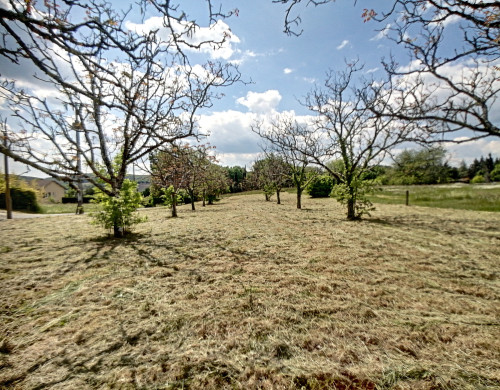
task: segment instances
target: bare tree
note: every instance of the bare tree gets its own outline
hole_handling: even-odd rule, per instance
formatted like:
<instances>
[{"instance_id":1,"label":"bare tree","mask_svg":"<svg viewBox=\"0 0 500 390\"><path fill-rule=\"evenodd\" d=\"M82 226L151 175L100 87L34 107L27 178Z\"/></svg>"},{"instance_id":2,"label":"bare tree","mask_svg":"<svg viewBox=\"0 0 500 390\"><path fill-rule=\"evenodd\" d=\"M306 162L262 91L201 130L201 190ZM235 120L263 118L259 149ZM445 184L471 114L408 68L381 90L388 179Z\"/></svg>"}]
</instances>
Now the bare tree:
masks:
<instances>
[{"instance_id":1,"label":"bare tree","mask_svg":"<svg viewBox=\"0 0 500 390\"><path fill-rule=\"evenodd\" d=\"M153 187L157 190L167 189L172 185L172 191L170 191L171 200L168 201L172 206L172 217L177 217L177 198L180 189L185 189L188 193L190 197L192 210L195 211L195 199L201 191L207 178L211 164L215 161L215 157L210 154L210 150L214 148L207 144L193 146L186 143L182 144L173 144L159 149L149 155L149 168L144 164L145 170L149 172L151 176Z\"/></svg>"},{"instance_id":2,"label":"bare tree","mask_svg":"<svg viewBox=\"0 0 500 390\"><path fill-rule=\"evenodd\" d=\"M496 104L500 88L498 60L500 55L500 10L498 2L485 2L457 0L443 0L419 1L397 0L389 12L373 16L380 20L387 20L392 16L397 16L388 28L388 36L397 43L405 46L411 57L411 64L407 67L398 66L393 59L384 62L384 67L393 80L404 80L405 88L401 90L391 110L380 113L385 116L394 116L401 120L419 122L423 131L419 140L428 141L456 141L457 133L462 130L472 130L472 136L468 139L477 139L489 136L500 136L500 128L495 117L498 108ZM459 27L463 38L461 46L449 47L450 34L457 34L453 27Z\"/></svg>"},{"instance_id":3,"label":"bare tree","mask_svg":"<svg viewBox=\"0 0 500 390\"><path fill-rule=\"evenodd\" d=\"M364 180L367 173L384 159L393 147L405 141L414 128L395 121L394 119L388 120L373 114L373 110L381 110L388 103L386 99L390 100L384 82L360 81L356 76L363 68L355 62L347 65L346 70L341 72L330 72L322 89L318 88L309 93L303 103L318 116L307 125L299 126L280 125L273 130L280 133L268 138L272 142L284 145L306 156L312 161L326 170L336 181L336 198L347 206L347 219L353 220L360 218L363 213L369 210L370 205L364 195L368 182Z\"/></svg>"},{"instance_id":4,"label":"bare tree","mask_svg":"<svg viewBox=\"0 0 500 390\"><path fill-rule=\"evenodd\" d=\"M188 168L188 179L186 182L185 188L189 195L191 202L191 207L192 211L195 211L195 201L197 196L202 192L205 180L209 173L211 165L216 162L216 157L210 154L210 150L216 148L207 144L192 146L188 151L188 156L187 160Z\"/></svg>"},{"instance_id":5,"label":"bare tree","mask_svg":"<svg viewBox=\"0 0 500 390\"><path fill-rule=\"evenodd\" d=\"M168 1L142 1L140 11L144 13L152 7L163 19L163 31L137 28L127 24L127 12L116 13L110 4L100 0L82 1L21 2L11 0L0 9L3 45L0 54L15 64L33 69L30 88L20 88L15 81L3 79L0 93L9 103L10 111L20 122L9 131L10 150L0 145L0 152L62 181L70 182L84 178L109 196L118 196L128 167L161 146L179 139L199 134L195 117L199 109L210 107L218 95L213 88L230 85L241 77L233 65L209 61L203 65L191 65L186 52L188 47L199 48L206 44L217 47L228 38L224 35L219 41L199 42L195 39L197 24L188 20L186 14ZM210 6L210 21L217 14ZM40 95L39 88L45 88L45 94Z\"/></svg>"},{"instance_id":6,"label":"bare tree","mask_svg":"<svg viewBox=\"0 0 500 390\"><path fill-rule=\"evenodd\" d=\"M299 14L293 14L294 9L298 7L300 3L306 3L306 5L312 5L316 6L325 4L335 2L335 0L272 0L273 3L277 3L282 4L287 6L285 13L284 26L284 32L289 35L293 35L297 36L302 34L303 30L299 28L302 20Z\"/></svg>"},{"instance_id":7,"label":"bare tree","mask_svg":"<svg viewBox=\"0 0 500 390\"><path fill-rule=\"evenodd\" d=\"M152 186L158 191L172 189L165 195L171 197L168 201L172 208L172 217L177 217L177 201L179 190L186 187L190 174L188 160L188 152L190 148L188 144L171 144L171 145L163 147L150 154L149 160L151 168L150 170Z\"/></svg>"},{"instance_id":8,"label":"bare tree","mask_svg":"<svg viewBox=\"0 0 500 390\"><path fill-rule=\"evenodd\" d=\"M425 142L445 141L460 142L491 136L500 137L500 130L496 113L498 109L497 100L500 90L500 3L496 1L454 0L392 0L386 9L364 9L361 16L365 21L374 20L384 24L381 33L406 48L410 57L409 66L401 66L392 58L382 61L386 71L392 78L393 87L398 89L398 93L393 93L393 104L385 106L386 110L375 114L419 124L421 131L414 140ZM319 5L334 2L333 0L310 1L306 0L275 0L274 2L288 5L285 17L285 32L296 34L301 18L290 16L291 11L301 3ZM457 44L450 40L451 35L462 34L462 42ZM462 130L472 131L472 136L465 138L460 136Z\"/></svg>"},{"instance_id":9,"label":"bare tree","mask_svg":"<svg viewBox=\"0 0 500 390\"><path fill-rule=\"evenodd\" d=\"M283 157L277 153L270 151L265 151L264 157L254 162L253 167L253 174L258 185L262 189L263 189L266 201L270 201L272 194L276 192L277 200L277 204L281 204L281 192L283 188L289 180L291 171L289 166Z\"/></svg>"},{"instance_id":10,"label":"bare tree","mask_svg":"<svg viewBox=\"0 0 500 390\"><path fill-rule=\"evenodd\" d=\"M226 169L219 165L215 163L211 162L207 168L204 172L202 176L202 182L201 187L203 202L203 207L208 199L208 204L212 205L215 200L222 194L228 191L230 182Z\"/></svg>"},{"instance_id":11,"label":"bare tree","mask_svg":"<svg viewBox=\"0 0 500 390\"><path fill-rule=\"evenodd\" d=\"M310 157L302 151L305 150L312 151L315 147L316 140L313 133L309 132L304 128L305 124L301 124L293 117L289 115L280 115L268 124L263 121L258 121L252 126L252 130L263 138L267 143L265 147L279 156L284 160L288 167L287 169L296 188L296 204L298 209L302 209L302 194L305 189L318 173L314 170L307 170L308 166L312 162Z\"/></svg>"}]
</instances>

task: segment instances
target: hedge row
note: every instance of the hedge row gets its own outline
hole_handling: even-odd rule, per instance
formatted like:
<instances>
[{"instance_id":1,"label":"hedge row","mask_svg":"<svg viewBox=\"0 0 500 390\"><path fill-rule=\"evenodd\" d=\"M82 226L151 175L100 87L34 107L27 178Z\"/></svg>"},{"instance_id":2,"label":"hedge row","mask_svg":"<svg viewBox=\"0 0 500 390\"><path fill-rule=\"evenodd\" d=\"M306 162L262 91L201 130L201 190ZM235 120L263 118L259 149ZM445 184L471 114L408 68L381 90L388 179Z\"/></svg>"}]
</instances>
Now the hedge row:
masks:
<instances>
[{"instance_id":1,"label":"hedge row","mask_svg":"<svg viewBox=\"0 0 500 390\"><path fill-rule=\"evenodd\" d=\"M11 188L10 191L12 202L12 206L13 210L22 210L34 212L39 212L41 209L38 203L36 191L31 189ZM5 197L5 193L0 193L0 208L6 209Z\"/></svg>"}]
</instances>

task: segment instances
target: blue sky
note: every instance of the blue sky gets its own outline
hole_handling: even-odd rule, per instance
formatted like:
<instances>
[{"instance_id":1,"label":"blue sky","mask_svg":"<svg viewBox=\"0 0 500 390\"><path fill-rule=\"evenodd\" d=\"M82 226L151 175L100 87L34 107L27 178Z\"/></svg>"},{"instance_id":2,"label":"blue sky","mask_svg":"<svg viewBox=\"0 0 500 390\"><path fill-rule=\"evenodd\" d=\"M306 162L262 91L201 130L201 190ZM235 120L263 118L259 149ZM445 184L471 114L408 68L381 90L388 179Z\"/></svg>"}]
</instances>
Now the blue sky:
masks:
<instances>
[{"instance_id":1,"label":"blue sky","mask_svg":"<svg viewBox=\"0 0 500 390\"><path fill-rule=\"evenodd\" d=\"M402 66L409 64L409 58L404 48L396 45L382 34L385 25L374 22L364 23L361 16L364 7L383 11L388 4L387 0L358 0L356 7L353 1L341 1L317 7L300 5L294 10L301 15L302 23L296 29L304 31L299 37L289 36L283 33L285 5L273 4L271 0L223 0L224 9L239 9L239 14L219 22L216 27L208 29L206 7L199 8L204 1L180 2L192 6L186 13L196 19L204 27L199 33L208 36L215 36L229 30L232 37L222 50L215 52L191 53L193 61L209 57L238 64L243 78L248 84L239 83L223 90L225 97L215 103L212 108L201 113L199 122L202 132L210 133L208 141L217 148L219 162L223 165L250 165L259 155L259 139L249 128L255 120L265 118L281 112L292 112L299 116L310 114L299 102L315 85L321 85L328 70L343 70L346 61L357 59L364 64L366 76L384 77L380 60L393 54ZM475 158L491 153L500 158L500 140L491 138L459 145L446 145L451 163L456 165L463 159L469 163ZM30 72L23 69L7 69L5 59L0 61L4 74L9 72L20 79ZM20 174L26 172L26 167L13 164L15 172ZM152 24L148 18L156 15L146 15L145 26ZM452 34L452 39L461 39L461 34ZM461 42L455 40L450 47ZM116 1L117 7L124 3ZM448 28L458 28L452 24ZM130 22L140 23L137 19Z\"/></svg>"},{"instance_id":2,"label":"blue sky","mask_svg":"<svg viewBox=\"0 0 500 390\"><path fill-rule=\"evenodd\" d=\"M298 102L316 85L321 85L328 70L343 70L346 61L357 59L364 64L366 76L383 77L381 59L393 55L402 66L407 65L410 60L407 52L386 37L383 31L386 25L373 22L364 22L361 16L364 8L385 9L388 1L378 0L359 0L355 7L352 1L342 1L317 7L298 6L295 12L299 12L303 23L297 28L304 31L299 37L289 36L283 33L285 6L278 4L272 4L270 0L231 1L229 7L239 8L239 17L234 16L224 21L238 40L230 45L234 52L227 60L238 62L244 78L253 82L248 85L237 85L229 89L227 96L216 104L213 109L202 117L201 124L211 132L210 142L217 147L221 164L229 165L251 165L259 153L259 139L248 129L256 116L292 110L298 115L308 115L307 110ZM500 157L500 140L491 138L459 145L447 144L450 162L457 165L463 158L468 164L475 158L490 153ZM451 34L450 48L460 43L461 34ZM449 25L448 29L457 29L458 25Z\"/></svg>"}]
</instances>

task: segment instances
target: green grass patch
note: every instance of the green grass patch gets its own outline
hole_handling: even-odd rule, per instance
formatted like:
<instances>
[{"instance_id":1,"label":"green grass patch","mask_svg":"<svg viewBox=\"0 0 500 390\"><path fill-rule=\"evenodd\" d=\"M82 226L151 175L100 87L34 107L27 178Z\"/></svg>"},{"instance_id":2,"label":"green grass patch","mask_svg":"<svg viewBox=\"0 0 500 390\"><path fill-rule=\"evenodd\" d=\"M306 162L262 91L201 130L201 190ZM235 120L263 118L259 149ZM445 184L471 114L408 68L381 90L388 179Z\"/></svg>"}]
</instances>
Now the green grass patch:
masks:
<instances>
[{"instance_id":1,"label":"green grass patch","mask_svg":"<svg viewBox=\"0 0 500 390\"><path fill-rule=\"evenodd\" d=\"M46 204L41 204L41 213L46 214L62 214L66 213L70 214L76 212L77 205L69 203L68 204L56 203L50 203ZM85 213L90 212L94 212L99 209L99 205L91 203L87 204L84 204L83 208Z\"/></svg>"},{"instance_id":2,"label":"green grass patch","mask_svg":"<svg viewBox=\"0 0 500 390\"><path fill-rule=\"evenodd\" d=\"M457 209L479 211L487 211L500 212L500 185L496 184L450 184L452 185L388 186L381 187L381 191L377 191L368 198L374 203L391 204L405 204L406 200L406 191L409 191L409 205Z\"/></svg>"}]
</instances>

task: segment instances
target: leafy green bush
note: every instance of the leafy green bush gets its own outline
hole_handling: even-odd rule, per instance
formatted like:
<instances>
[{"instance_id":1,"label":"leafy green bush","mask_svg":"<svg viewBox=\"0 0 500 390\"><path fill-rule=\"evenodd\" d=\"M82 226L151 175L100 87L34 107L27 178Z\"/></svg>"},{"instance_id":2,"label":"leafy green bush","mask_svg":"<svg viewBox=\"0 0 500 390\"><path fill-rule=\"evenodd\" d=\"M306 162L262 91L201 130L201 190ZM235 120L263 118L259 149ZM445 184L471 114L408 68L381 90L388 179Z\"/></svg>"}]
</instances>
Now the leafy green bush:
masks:
<instances>
[{"instance_id":1,"label":"leafy green bush","mask_svg":"<svg viewBox=\"0 0 500 390\"><path fill-rule=\"evenodd\" d=\"M112 197L100 192L96 192L94 203L101 204L102 210L91 214L93 219L92 224L100 225L109 230L114 229L115 236L126 235L132 225L145 221L146 217L141 217L134 213L141 204L142 200L142 195L137 190L137 183L133 181L126 179L123 183L119 196ZM117 232L122 233L117 235Z\"/></svg>"},{"instance_id":2,"label":"leafy green bush","mask_svg":"<svg viewBox=\"0 0 500 390\"><path fill-rule=\"evenodd\" d=\"M162 191L163 195L161 195L161 197L165 206L172 207L173 205L173 200L174 200L173 196L175 193L176 199L175 197L176 203L176 204L180 204L182 201L182 196L178 193L176 192L174 187L171 185L167 188L162 188Z\"/></svg>"},{"instance_id":3,"label":"leafy green bush","mask_svg":"<svg viewBox=\"0 0 500 390\"><path fill-rule=\"evenodd\" d=\"M496 182L500 181L500 163L497 163L494 168L490 173L490 180Z\"/></svg>"},{"instance_id":4,"label":"leafy green bush","mask_svg":"<svg viewBox=\"0 0 500 390\"><path fill-rule=\"evenodd\" d=\"M472 179L471 179L470 183L473 184L483 183L485 182L485 178L482 175L478 174Z\"/></svg>"},{"instance_id":5,"label":"leafy green bush","mask_svg":"<svg viewBox=\"0 0 500 390\"><path fill-rule=\"evenodd\" d=\"M367 197L368 194L373 193L378 182L374 180L363 180L359 178L354 180L353 180L350 186L343 183L335 185L331 195L340 203L345 206L351 204L354 212L353 219L360 219L365 214L369 216L371 211L375 209L371 201Z\"/></svg>"},{"instance_id":6,"label":"leafy green bush","mask_svg":"<svg viewBox=\"0 0 500 390\"><path fill-rule=\"evenodd\" d=\"M319 175L311 181L306 190L311 197L316 198L325 197L329 197L335 184L333 178L329 175Z\"/></svg>"}]
</instances>

